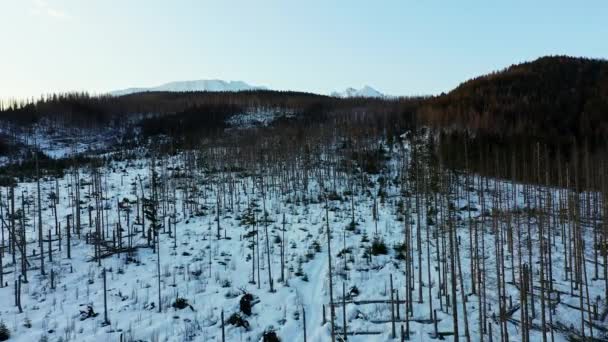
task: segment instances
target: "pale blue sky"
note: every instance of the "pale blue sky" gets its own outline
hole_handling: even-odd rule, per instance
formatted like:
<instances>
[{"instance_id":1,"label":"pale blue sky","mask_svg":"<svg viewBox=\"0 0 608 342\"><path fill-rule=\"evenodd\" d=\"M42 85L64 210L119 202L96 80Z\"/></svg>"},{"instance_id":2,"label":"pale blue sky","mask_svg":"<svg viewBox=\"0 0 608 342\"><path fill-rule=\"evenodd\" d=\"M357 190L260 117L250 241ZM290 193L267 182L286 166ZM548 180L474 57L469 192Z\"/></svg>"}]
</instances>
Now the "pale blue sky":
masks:
<instances>
[{"instance_id":1,"label":"pale blue sky","mask_svg":"<svg viewBox=\"0 0 608 342\"><path fill-rule=\"evenodd\" d=\"M81 90L100 92L134 86L151 86L171 81L214 78L243 81L276 89L290 89L325 93L351 86L359 87L368 84L385 93L397 95L433 94L449 90L468 78L516 63L549 54L563 54L603 58L608 57L608 1L467 1L348 1L314 0L252 1L52 0L0 0L0 97L23 97L58 91Z\"/></svg>"}]
</instances>

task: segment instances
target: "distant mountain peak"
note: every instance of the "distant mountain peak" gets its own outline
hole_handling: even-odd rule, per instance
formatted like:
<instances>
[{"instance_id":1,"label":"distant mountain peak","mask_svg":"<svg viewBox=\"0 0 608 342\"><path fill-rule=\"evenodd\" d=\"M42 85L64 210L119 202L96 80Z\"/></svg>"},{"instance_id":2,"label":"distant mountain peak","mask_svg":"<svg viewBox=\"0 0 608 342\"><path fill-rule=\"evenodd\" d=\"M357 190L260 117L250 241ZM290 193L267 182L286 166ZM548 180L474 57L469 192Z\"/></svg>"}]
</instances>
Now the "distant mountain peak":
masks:
<instances>
[{"instance_id":1,"label":"distant mountain peak","mask_svg":"<svg viewBox=\"0 0 608 342\"><path fill-rule=\"evenodd\" d=\"M159 86L153 87L130 88L108 92L111 95L118 96L136 93L154 91L187 92L202 91L233 91L256 90L266 90L267 88L263 86L256 86L248 84L242 81L227 81L216 79L209 80L200 80L178 81L166 83Z\"/></svg>"},{"instance_id":2,"label":"distant mountain peak","mask_svg":"<svg viewBox=\"0 0 608 342\"><path fill-rule=\"evenodd\" d=\"M359 89L351 87L346 88L343 92L332 92L330 95L334 97L346 98L355 97L385 97L385 95L372 87L368 85L366 85Z\"/></svg>"}]
</instances>

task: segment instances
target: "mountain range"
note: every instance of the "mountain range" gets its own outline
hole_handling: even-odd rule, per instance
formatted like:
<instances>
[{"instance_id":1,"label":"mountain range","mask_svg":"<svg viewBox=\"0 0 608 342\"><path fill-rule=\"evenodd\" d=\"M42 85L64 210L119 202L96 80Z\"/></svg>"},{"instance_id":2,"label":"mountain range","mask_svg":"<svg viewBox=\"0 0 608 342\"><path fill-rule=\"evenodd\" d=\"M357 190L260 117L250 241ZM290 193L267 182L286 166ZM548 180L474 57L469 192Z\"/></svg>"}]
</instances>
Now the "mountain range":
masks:
<instances>
[{"instance_id":1,"label":"mountain range","mask_svg":"<svg viewBox=\"0 0 608 342\"><path fill-rule=\"evenodd\" d=\"M155 87L137 87L111 91L108 94L115 96L119 96L137 93L157 91L180 92L194 92L198 91L221 92L231 92L253 90L269 90L269 88L264 86L251 85L242 81L227 81L215 79L211 80L201 80L179 81L166 83ZM359 89L350 87L341 92L335 91L329 95L333 97L344 98L358 97L377 98L385 97L385 95L370 86L366 85Z\"/></svg>"},{"instance_id":2,"label":"mountain range","mask_svg":"<svg viewBox=\"0 0 608 342\"><path fill-rule=\"evenodd\" d=\"M356 89L351 87L347 88L342 92L332 92L330 95L334 97L345 98L358 97L377 98L375 97L381 98L386 96L370 86L366 85L360 89Z\"/></svg>"},{"instance_id":3,"label":"mountain range","mask_svg":"<svg viewBox=\"0 0 608 342\"><path fill-rule=\"evenodd\" d=\"M250 90L267 90L268 88L261 86L254 86L241 81L228 81L213 79L215 80L196 80L171 82L163 84L159 86L153 87L130 88L119 90L111 91L109 95L119 96L137 93L155 91L184 92L206 91L219 92L227 91L231 92Z\"/></svg>"}]
</instances>

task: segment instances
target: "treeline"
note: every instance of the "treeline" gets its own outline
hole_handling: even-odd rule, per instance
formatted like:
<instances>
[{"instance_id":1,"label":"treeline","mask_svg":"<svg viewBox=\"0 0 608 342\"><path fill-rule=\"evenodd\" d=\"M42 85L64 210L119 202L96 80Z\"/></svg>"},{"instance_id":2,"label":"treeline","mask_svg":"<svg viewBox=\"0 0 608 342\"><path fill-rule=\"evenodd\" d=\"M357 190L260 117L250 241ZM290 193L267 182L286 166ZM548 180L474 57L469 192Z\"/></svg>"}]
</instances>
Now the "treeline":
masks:
<instances>
[{"instance_id":1,"label":"treeline","mask_svg":"<svg viewBox=\"0 0 608 342\"><path fill-rule=\"evenodd\" d=\"M277 110L294 114L295 120L279 120L276 125L295 125L306 127L328 122L341 122L350 127L357 125L381 124L392 134L397 134L404 121L411 122L414 116L414 110L422 100L421 98L383 99L354 98L343 99L301 92L256 90L236 92L148 92L125 95L120 97L108 96L92 96L86 93L55 94L27 102L0 104L0 121L24 127L41 122L54 127L70 127L96 129L139 126L145 138L160 135L164 135L177 139L176 144L190 146L203 138L222 133L226 126L226 120L236 114L245 114L251 111L262 110Z\"/></svg>"},{"instance_id":2,"label":"treeline","mask_svg":"<svg viewBox=\"0 0 608 342\"><path fill-rule=\"evenodd\" d=\"M86 93L77 93L55 94L43 97L37 100L33 100L0 104L0 119L24 125L35 123L44 118L70 125L81 126L116 124L127 123L130 119L152 114L173 114L192 110L200 107L211 106L218 108L225 105L252 108L274 106L290 108L303 108L308 107L315 103L325 103L338 101L337 99L309 93L273 91L258 90L258 91L224 92L147 92L131 94L117 97L108 95L92 96Z\"/></svg>"}]
</instances>

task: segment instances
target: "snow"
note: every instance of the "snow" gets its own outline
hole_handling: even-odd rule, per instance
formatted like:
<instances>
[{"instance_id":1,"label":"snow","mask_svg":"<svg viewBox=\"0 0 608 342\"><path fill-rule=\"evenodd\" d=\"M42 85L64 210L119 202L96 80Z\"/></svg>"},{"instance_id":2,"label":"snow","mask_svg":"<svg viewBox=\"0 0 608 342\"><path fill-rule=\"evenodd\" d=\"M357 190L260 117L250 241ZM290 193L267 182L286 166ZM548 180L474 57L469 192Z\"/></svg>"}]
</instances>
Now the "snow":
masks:
<instances>
[{"instance_id":1,"label":"snow","mask_svg":"<svg viewBox=\"0 0 608 342\"><path fill-rule=\"evenodd\" d=\"M268 126L280 118L292 118L297 115L292 110L280 108L269 108L257 107L242 113L231 116L227 121L228 125L232 128L243 129L247 129L257 127L264 127Z\"/></svg>"},{"instance_id":2,"label":"snow","mask_svg":"<svg viewBox=\"0 0 608 342\"><path fill-rule=\"evenodd\" d=\"M106 128L102 130L95 130L84 128L73 128L51 124L44 119L37 123L26 127L22 127L5 122L0 125L0 134L9 137L10 141L17 145L16 148L22 148L24 153L30 153L34 150L38 150L50 158L57 159L69 157L87 152L92 153L105 150L121 141L125 132L114 129ZM10 161L8 157L4 156L0 156L0 165L4 165ZM16 161L21 157L17 156Z\"/></svg>"},{"instance_id":3,"label":"snow","mask_svg":"<svg viewBox=\"0 0 608 342\"><path fill-rule=\"evenodd\" d=\"M381 98L386 96L370 86L366 85L363 88L357 89L350 87L341 92L331 92L330 96L343 98L360 97L365 97L370 98L376 97Z\"/></svg>"},{"instance_id":4,"label":"snow","mask_svg":"<svg viewBox=\"0 0 608 342\"><path fill-rule=\"evenodd\" d=\"M203 80L181 81L166 83L155 87L133 88L111 91L110 95L118 96L141 92L158 91L181 92L208 91L212 92L229 91L231 92L249 90L264 90L268 88L261 86L254 86L241 81L228 81L213 79L215 80Z\"/></svg>"},{"instance_id":5,"label":"snow","mask_svg":"<svg viewBox=\"0 0 608 342\"><path fill-rule=\"evenodd\" d=\"M44 335L51 341L118 341L122 333L126 340L165 341L211 341L220 339L220 314L223 309L226 319L239 311L239 298L244 290L260 300L253 307L253 315L243 317L250 322L250 330L226 325L226 341L259 341L264 331L271 328L285 341L303 341L302 308L306 310L307 337L309 341L329 341L330 324L322 325L322 304L326 305L329 320L329 296L325 204L322 199L322 184L314 177L305 189L285 191L268 186L263 198L258 177L242 172L215 173L201 168L193 179L178 175L186 166L186 159L179 155L168 161L177 168L159 170L162 180L177 184L176 203L177 240L167 232L160 233L162 312L158 314L156 256L141 235L135 207L131 205L130 219L136 253L130 258L125 252L102 259L101 267L93 260L93 245L86 243L85 234L91 232L86 210L82 211L83 231L80 239L72 232L72 259L66 259L65 234L60 252L58 240L53 242L53 262L46 261L47 276L40 276L37 259L29 257L34 266L29 272L29 283L22 285L23 314L14 305L14 282L20 272L7 253L3 259L7 287L0 288L0 316L13 333L12 341L38 341ZM426 235L427 212L420 212L420 222L414 212L407 220L395 209L399 200L415 200L411 195L403 197L399 186L388 181L384 201L371 195L378 193L378 176L366 176L372 186L354 191L356 230L349 231L351 200L346 183L335 185L339 197L328 202L334 276L334 301L341 301L343 282L348 290L354 285L361 291L355 300L389 299L388 281L391 273L401 301L405 298L404 263L396 258L393 246L402 242L404 225L410 223L414 242L418 225L422 227L422 261L414 260L414 272L423 267L423 302L418 304L417 290L413 292L414 319L429 319L428 285L432 287L432 307L438 311L438 331L452 331L451 314L440 310L437 272L432 272L431 283L427 283ZM99 169L106 196L102 199L109 228L117 224L116 202L127 198L133 202L139 192L139 179L149 183L150 160L115 161ZM390 341L390 323L375 323L371 321L391 322L388 304L359 305L347 303L348 331L380 331L379 335L348 336L350 341ZM460 238L464 283L468 298L467 307L472 340L478 340L479 297L470 293L470 257L468 212L460 210L457 233ZM488 301L492 304L486 315L497 312L494 238L491 222L487 218L483 237L486 247ZM252 229L242 221L250 206L256 214L259 227L261 272L252 279L250 239L243 237ZM29 252L39 248L36 243L35 182L21 182L15 192L29 197L27 236ZM569 287L564 275L564 256L557 253L562 237L558 237L554 254L555 286L565 292L562 302L578 306L576 297L567 295ZM67 215L72 213L70 174L59 180L59 220L65 225ZM459 209L467 205L478 209L482 206L476 183L467 190L461 177L453 183L463 191L455 200ZM363 255L364 237L380 236L387 244L390 254L374 256L370 262ZM269 292L262 207L268 212L272 271L276 293ZM281 220L284 213L286 217L286 283L280 283L280 243L275 241L282 236ZM563 304L554 313L554 321L576 326L581 313ZM410 321L411 341L429 340L434 325ZM523 207L522 186L490 179L488 189L498 185L508 197L515 189L517 206ZM82 209L96 204L90 193L90 169L82 169ZM108 270L108 301L110 326L103 326L103 290L101 276L104 267ZM234 199L217 198L218 185L226 176L236 182ZM603 295L603 279L589 279L590 299ZM43 231L54 230L54 218L51 208L43 207ZM196 184L199 192L194 213L185 206L191 202L186 186ZM394 152L387 180L398 177L401 153ZM188 300L194 309L175 310L171 305L178 296ZM81 320L79 313L87 304L93 306L99 316ZM56 188L53 180L43 180L41 198L46 198ZM510 339L518 341L520 332L516 324L509 324ZM520 294L512 283L506 286L516 305ZM220 202L220 239L216 235L216 205ZM342 324L342 307L336 306L336 324L339 332ZM431 269L436 266L435 241L431 241ZM493 205L492 191L487 190L484 200L489 209ZM50 287L49 269L56 274L56 289ZM378 223L371 218L375 200L378 204ZM482 214L477 210L471 213L473 220L481 224ZM308 280L295 274L300 262ZM532 341L540 341L540 332L532 330ZM460 333L464 331L459 294ZM556 332L555 341L567 341L564 334ZM173 204L167 203L167 216L173 212ZM126 230L126 215L124 211L120 218ZM494 338L498 339L498 325L494 323ZM6 204L6 189L0 189ZM438 226L432 225L429 230L436 233ZM345 247L353 252L339 254ZM587 226L586 243L591 243ZM533 237L538 235L533 221ZM532 241L536 250L539 241ZM604 328L605 322L595 321ZM593 257L590 249L586 258ZM543 189L555 192L560 189Z\"/></svg>"}]
</instances>

